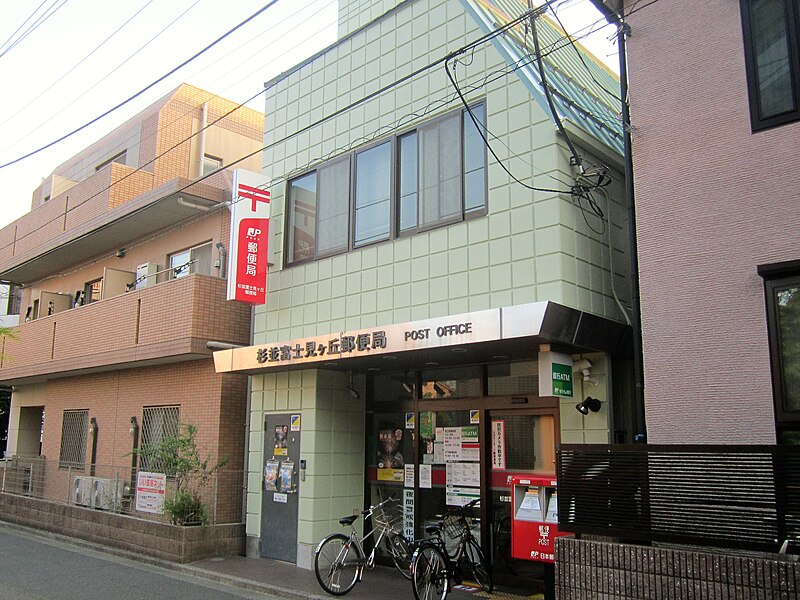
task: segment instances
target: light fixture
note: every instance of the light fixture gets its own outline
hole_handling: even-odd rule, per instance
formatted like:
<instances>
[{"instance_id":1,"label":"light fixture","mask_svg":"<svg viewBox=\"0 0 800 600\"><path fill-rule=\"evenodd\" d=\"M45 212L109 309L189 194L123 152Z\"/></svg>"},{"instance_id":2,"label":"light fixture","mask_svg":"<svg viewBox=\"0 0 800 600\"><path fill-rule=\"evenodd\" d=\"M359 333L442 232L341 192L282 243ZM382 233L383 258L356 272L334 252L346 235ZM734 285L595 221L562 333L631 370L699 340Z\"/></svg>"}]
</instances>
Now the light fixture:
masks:
<instances>
[{"instance_id":1,"label":"light fixture","mask_svg":"<svg viewBox=\"0 0 800 600\"><path fill-rule=\"evenodd\" d=\"M466 348L460 347L456 347L451 349L451 352L456 353L466 353L468 350Z\"/></svg>"},{"instance_id":2,"label":"light fixture","mask_svg":"<svg viewBox=\"0 0 800 600\"><path fill-rule=\"evenodd\" d=\"M97 429L97 422L95 417L91 417L90 419L90 423L88 431L89 435L93 435L96 433Z\"/></svg>"},{"instance_id":3,"label":"light fixture","mask_svg":"<svg viewBox=\"0 0 800 600\"><path fill-rule=\"evenodd\" d=\"M130 435L135 437L136 434L138 430L138 425L137 421L136 416L132 416L130 419L130 423L131 423L129 431Z\"/></svg>"},{"instance_id":4,"label":"light fixture","mask_svg":"<svg viewBox=\"0 0 800 600\"><path fill-rule=\"evenodd\" d=\"M121 249L117 250L116 255L117 258L124 258L126 254L126 249L124 248L119 248Z\"/></svg>"},{"instance_id":5,"label":"light fixture","mask_svg":"<svg viewBox=\"0 0 800 600\"><path fill-rule=\"evenodd\" d=\"M576 410L582 414L586 415L590 412L597 412L601 409L601 404L600 400L587 396L584 400L576 405Z\"/></svg>"}]
</instances>

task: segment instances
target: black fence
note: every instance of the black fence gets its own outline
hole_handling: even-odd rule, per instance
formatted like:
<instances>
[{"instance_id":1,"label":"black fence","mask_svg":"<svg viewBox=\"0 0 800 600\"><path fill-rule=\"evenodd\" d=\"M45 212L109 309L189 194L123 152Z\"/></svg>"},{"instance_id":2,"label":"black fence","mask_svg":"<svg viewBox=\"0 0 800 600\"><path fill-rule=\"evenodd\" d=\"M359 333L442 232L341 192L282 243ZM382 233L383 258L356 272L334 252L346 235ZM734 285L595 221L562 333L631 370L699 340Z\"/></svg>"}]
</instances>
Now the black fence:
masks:
<instances>
[{"instance_id":1,"label":"black fence","mask_svg":"<svg viewBox=\"0 0 800 600\"><path fill-rule=\"evenodd\" d=\"M780 551L786 541L796 550L800 537L800 447L790 446L586 445L560 445L557 461L559 529L568 532L609 536L630 540L668 542L771 551Z\"/></svg>"}]
</instances>

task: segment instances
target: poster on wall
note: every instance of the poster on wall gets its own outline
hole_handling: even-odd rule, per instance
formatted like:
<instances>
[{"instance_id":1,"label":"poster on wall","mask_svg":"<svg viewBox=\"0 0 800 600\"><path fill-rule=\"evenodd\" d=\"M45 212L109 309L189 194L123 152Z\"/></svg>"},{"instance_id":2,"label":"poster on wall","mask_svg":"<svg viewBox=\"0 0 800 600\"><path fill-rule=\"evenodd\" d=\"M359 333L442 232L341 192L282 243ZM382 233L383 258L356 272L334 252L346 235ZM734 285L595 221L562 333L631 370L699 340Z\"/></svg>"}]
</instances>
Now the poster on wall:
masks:
<instances>
[{"instance_id":1,"label":"poster on wall","mask_svg":"<svg viewBox=\"0 0 800 600\"><path fill-rule=\"evenodd\" d=\"M491 420L491 438L492 442L491 451L491 459L492 469L499 470L506 470L506 445L505 424L505 420Z\"/></svg>"},{"instance_id":2,"label":"poster on wall","mask_svg":"<svg viewBox=\"0 0 800 600\"><path fill-rule=\"evenodd\" d=\"M287 440L289 429L288 425L278 425L275 427L274 438L274 445L273 456L288 456L288 444Z\"/></svg>"},{"instance_id":3,"label":"poster on wall","mask_svg":"<svg viewBox=\"0 0 800 600\"><path fill-rule=\"evenodd\" d=\"M378 480L387 481L404 481L405 474L404 471L405 462L402 452L402 443L404 432L400 427L395 429L384 429L378 431L377 457Z\"/></svg>"},{"instance_id":4,"label":"poster on wall","mask_svg":"<svg viewBox=\"0 0 800 600\"><path fill-rule=\"evenodd\" d=\"M473 487L480 487L480 464L476 462L460 462L456 463L447 463L446 468L446 486L464 487L466 486Z\"/></svg>"},{"instance_id":5,"label":"poster on wall","mask_svg":"<svg viewBox=\"0 0 800 600\"><path fill-rule=\"evenodd\" d=\"M163 514L163 506L166 489L166 474L144 472L140 471L137 476L136 497L136 511L159 514Z\"/></svg>"},{"instance_id":6,"label":"poster on wall","mask_svg":"<svg viewBox=\"0 0 800 600\"><path fill-rule=\"evenodd\" d=\"M280 462L275 460L268 460L265 465L264 470L264 491L278 491L278 478Z\"/></svg>"},{"instance_id":7,"label":"poster on wall","mask_svg":"<svg viewBox=\"0 0 800 600\"><path fill-rule=\"evenodd\" d=\"M283 461L280 466L279 475L280 491L286 493L295 493L294 468L294 463L291 461Z\"/></svg>"},{"instance_id":8,"label":"poster on wall","mask_svg":"<svg viewBox=\"0 0 800 600\"><path fill-rule=\"evenodd\" d=\"M404 536L410 540L414 539L414 490L412 489L404 488L403 501L403 520Z\"/></svg>"}]
</instances>

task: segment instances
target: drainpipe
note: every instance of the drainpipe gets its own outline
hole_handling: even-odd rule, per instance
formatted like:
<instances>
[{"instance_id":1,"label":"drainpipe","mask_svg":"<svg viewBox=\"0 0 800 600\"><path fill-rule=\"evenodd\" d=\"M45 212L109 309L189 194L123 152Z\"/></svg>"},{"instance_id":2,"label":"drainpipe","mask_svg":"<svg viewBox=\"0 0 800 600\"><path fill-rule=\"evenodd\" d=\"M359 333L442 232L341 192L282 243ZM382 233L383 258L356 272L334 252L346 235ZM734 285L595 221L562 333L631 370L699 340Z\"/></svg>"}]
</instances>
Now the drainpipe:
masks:
<instances>
[{"instance_id":1,"label":"drainpipe","mask_svg":"<svg viewBox=\"0 0 800 600\"><path fill-rule=\"evenodd\" d=\"M197 177L201 177L203 174L203 165L205 153L205 147L206 137L205 133L207 125L207 118L208 106L206 102L204 102L201 107L200 124L200 128L198 133L197 154Z\"/></svg>"},{"instance_id":2,"label":"drainpipe","mask_svg":"<svg viewBox=\"0 0 800 600\"><path fill-rule=\"evenodd\" d=\"M607 20L618 27L618 40L620 75L621 117L623 129L624 158L626 187L626 200L628 208L631 287L633 346L633 365L634 369L636 421L637 430L632 441L646 441L645 396L641 326L641 314L639 284L638 248L636 232L636 221L630 115L628 100L628 81L626 47L626 40L631 32L630 26L623 20L624 0L591 0L592 4L602 13Z\"/></svg>"}]
</instances>

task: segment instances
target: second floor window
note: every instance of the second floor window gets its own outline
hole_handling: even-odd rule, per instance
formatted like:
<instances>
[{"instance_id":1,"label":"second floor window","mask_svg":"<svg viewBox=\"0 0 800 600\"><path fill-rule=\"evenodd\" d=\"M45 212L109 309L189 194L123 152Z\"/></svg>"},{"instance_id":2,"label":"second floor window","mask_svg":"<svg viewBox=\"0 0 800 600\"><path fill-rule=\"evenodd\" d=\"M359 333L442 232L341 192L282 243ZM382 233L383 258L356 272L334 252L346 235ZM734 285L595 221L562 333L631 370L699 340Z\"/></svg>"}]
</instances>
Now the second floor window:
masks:
<instances>
[{"instance_id":1,"label":"second floor window","mask_svg":"<svg viewBox=\"0 0 800 600\"><path fill-rule=\"evenodd\" d=\"M202 170L202 175L206 175L222 167L223 165L223 159L216 157L206 154L205 153L203 157Z\"/></svg>"},{"instance_id":2,"label":"second floor window","mask_svg":"<svg viewBox=\"0 0 800 600\"><path fill-rule=\"evenodd\" d=\"M800 119L800 39L798 35L799 6L797 0L740 0L752 130L754 131Z\"/></svg>"},{"instance_id":3,"label":"second floor window","mask_svg":"<svg viewBox=\"0 0 800 600\"><path fill-rule=\"evenodd\" d=\"M486 213L486 148L472 117L482 124L486 121L485 105L479 104L468 110L455 111L394 138L325 163L315 170L289 182L286 239L287 265L321 258L378 242L456 222Z\"/></svg>"},{"instance_id":4,"label":"second floor window","mask_svg":"<svg viewBox=\"0 0 800 600\"><path fill-rule=\"evenodd\" d=\"M171 270L170 278L178 278L186 276L190 274L198 273L207 275L211 273L212 253L212 248L211 243L207 243L169 255L169 266Z\"/></svg>"}]
</instances>

